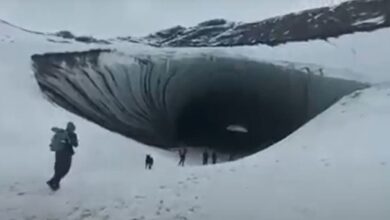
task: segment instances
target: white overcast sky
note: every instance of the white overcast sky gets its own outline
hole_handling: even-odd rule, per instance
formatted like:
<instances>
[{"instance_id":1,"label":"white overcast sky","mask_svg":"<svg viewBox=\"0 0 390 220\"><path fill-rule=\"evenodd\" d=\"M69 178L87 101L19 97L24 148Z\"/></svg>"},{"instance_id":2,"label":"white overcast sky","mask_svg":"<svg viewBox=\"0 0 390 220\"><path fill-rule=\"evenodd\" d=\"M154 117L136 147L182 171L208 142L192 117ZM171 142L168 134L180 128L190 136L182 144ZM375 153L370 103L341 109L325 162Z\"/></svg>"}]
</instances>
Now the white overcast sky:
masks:
<instances>
[{"instance_id":1,"label":"white overcast sky","mask_svg":"<svg viewBox=\"0 0 390 220\"><path fill-rule=\"evenodd\" d=\"M176 25L190 26L205 20L215 18L223 18L235 21L256 21L269 17L308 8L336 3L344 0L0 0L0 19L6 20L17 25L34 30L51 32L66 29L78 34L93 35L103 37L109 37L131 35L145 35L158 30L167 28Z\"/></svg>"}]
</instances>

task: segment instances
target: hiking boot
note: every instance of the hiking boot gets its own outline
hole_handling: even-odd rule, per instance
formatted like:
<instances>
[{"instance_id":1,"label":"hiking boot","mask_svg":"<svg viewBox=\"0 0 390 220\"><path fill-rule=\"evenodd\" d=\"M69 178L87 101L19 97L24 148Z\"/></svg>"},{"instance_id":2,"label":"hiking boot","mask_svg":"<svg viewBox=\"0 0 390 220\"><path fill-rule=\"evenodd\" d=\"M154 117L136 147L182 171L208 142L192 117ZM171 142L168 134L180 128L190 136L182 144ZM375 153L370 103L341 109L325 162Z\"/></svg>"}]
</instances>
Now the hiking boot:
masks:
<instances>
[{"instance_id":1,"label":"hiking boot","mask_svg":"<svg viewBox=\"0 0 390 220\"><path fill-rule=\"evenodd\" d=\"M49 187L50 187L52 191L57 191L60 187L58 183L54 183L50 181L48 181L46 182Z\"/></svg>"}]
</instances>

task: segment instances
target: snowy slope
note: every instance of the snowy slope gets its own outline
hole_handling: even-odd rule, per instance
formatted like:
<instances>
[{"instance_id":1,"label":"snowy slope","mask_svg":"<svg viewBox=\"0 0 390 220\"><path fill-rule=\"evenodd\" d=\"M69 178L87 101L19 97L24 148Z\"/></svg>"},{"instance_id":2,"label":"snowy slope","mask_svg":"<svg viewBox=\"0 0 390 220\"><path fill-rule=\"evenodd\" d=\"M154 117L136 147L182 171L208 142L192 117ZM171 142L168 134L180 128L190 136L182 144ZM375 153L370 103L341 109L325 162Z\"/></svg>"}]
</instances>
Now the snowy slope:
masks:
<instances>
[{"instance_id":1,"label":"snowy slope","mask_svg":"<svg viewBox=\"0 0 390 220\"><path fill-rule=\"evenodd\" d=\"M30 55L38 53L64 51L84 50L101 46L76 43L62 44L50 42L40 36L31 34L0 24L0 137L1 143L0 166L0 219L167 219L223 219L227 220L246 219L250 220L263 219L324 219L385 220L390 218L388 206L390 199L390 152L386 144L390 127L390 87L382 84L347 97L284 140L272 147L255 155L233 163L204 167L176 168L176 160L169 154L152 149L110 132L75 116L47 102L41 94L34 80L30 66ZM51 134L49 128L54 125L62 126L69 120L75 121L80 139L80 147L75 155L73 169L64 182L61 191L51 194L44 183L51 174L53 158L47 146ZM253 56L305 63L320 61L321 55L332 54L336 57L322 56L324 62L313 62L325 66L347 51L331 49L323 43L318 42L313 44L297 44L287 45L265 53L259 48L242 48L226 51L226 53L237 53L243 56ZM348 64L373 81L388 80L388 67L383 58L358 65ZM152 153L156 159L156 169L148 172L143 169L144 153ZM375 36L388 36L388 31L361 35L358 39L375 43ZM318 54L316 59L299 52L303 48L312 48ZM351 36L340 39L339 43L348 42L354 46L361 43ZM379 70L365 71L381 63ZM131 49L151 50L135 45ZM345 67L341 61L335 67ZM297 56L288 56L298 51ZM382 51L386 54L386 45Z\"/></svg>"}]
</instances>

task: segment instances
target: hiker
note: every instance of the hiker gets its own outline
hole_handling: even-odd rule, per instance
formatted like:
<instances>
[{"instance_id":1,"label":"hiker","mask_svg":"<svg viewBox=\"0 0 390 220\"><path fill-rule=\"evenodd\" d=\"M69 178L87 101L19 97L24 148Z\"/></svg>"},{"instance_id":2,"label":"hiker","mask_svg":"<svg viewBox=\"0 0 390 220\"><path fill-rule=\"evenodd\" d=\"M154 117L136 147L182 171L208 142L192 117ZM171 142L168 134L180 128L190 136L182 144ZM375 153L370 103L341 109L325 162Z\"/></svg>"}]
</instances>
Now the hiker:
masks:
<instances>
[{"instance_id":1,"label":"hiker","mask_svg":"<svg viewBox=\"0 0 390 220\"><path fill-rule=\"evenodd\" d=\"M215 151L212 153L212 164L216 164L217 162L217 155Z\"/></svg>"},{"instance_id":2,"label":"hiker","mask_svg":"<svg viewBox=\"0 0 390 220\"><path fill-rule=\"evenodd\" d=\"M145 169L147 169L151 170L154 162L153 156L152 158L149 154L147 156L146 154L145 165Z\"/></svg>"},{"instance_id":3,"label":"hiker","mask_svg":"<svg viewBox=\"0 0 390 220\"><path fill-rule=\"evenodd\" d=\"M185 147L184 149L180 149L179 151L179 155L180 159L178 165L179 166L184 166L185 161L187 152L187 150Z\"/></svg>"},{"instance_id":4,"label":"hiker","mask_svg":"<svg viewBox=\"0 0 390 220\"><path fill-rule=\"evenodd\" d=\"M205 150L203 153L203 165L207 165L208 164L208 160L209 156L208 152Z\"/></svg>"},{"instance_id":5,"label":"hiker","mask_svg":"<svg viewBox=\"0 0 390 220\"><path fill-rule=\"evenodd\" d=\"M69 172L71 165L72 157L74 153L73 147L78 147L78 140L77 136L75 132L76 127L72 122L68 122L66 129L58 128L54 127L51 129L54 133L51 142L50 146L51 150L55 152L55 156L54 173L53 177L48 181L47 180L47 184L54 192L60 188L60 183L61 179L65 177L65 175Z\"/></svg>"}]
</instances>

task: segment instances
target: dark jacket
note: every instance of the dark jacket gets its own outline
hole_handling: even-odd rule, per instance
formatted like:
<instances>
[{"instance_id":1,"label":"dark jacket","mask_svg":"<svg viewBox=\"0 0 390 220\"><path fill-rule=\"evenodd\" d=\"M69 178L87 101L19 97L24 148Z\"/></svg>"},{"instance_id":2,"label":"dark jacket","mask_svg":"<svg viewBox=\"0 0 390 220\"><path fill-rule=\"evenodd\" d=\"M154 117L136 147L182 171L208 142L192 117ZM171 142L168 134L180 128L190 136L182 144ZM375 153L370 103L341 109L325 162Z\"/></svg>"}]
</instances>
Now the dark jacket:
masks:
<instances>
[{"instance_id":1,"label":"dark jacket","mask_svg":"<svg viewBox=\"0 0 390 220\"><path fill-rule=\"evenodd\" d=\"M78 147L78 141L77 134L73 132L67 131L68 135L68 138L65 149L64 150L72 154L73 155L75 153L73 147Z\"/></svg>"}]
</instances>

